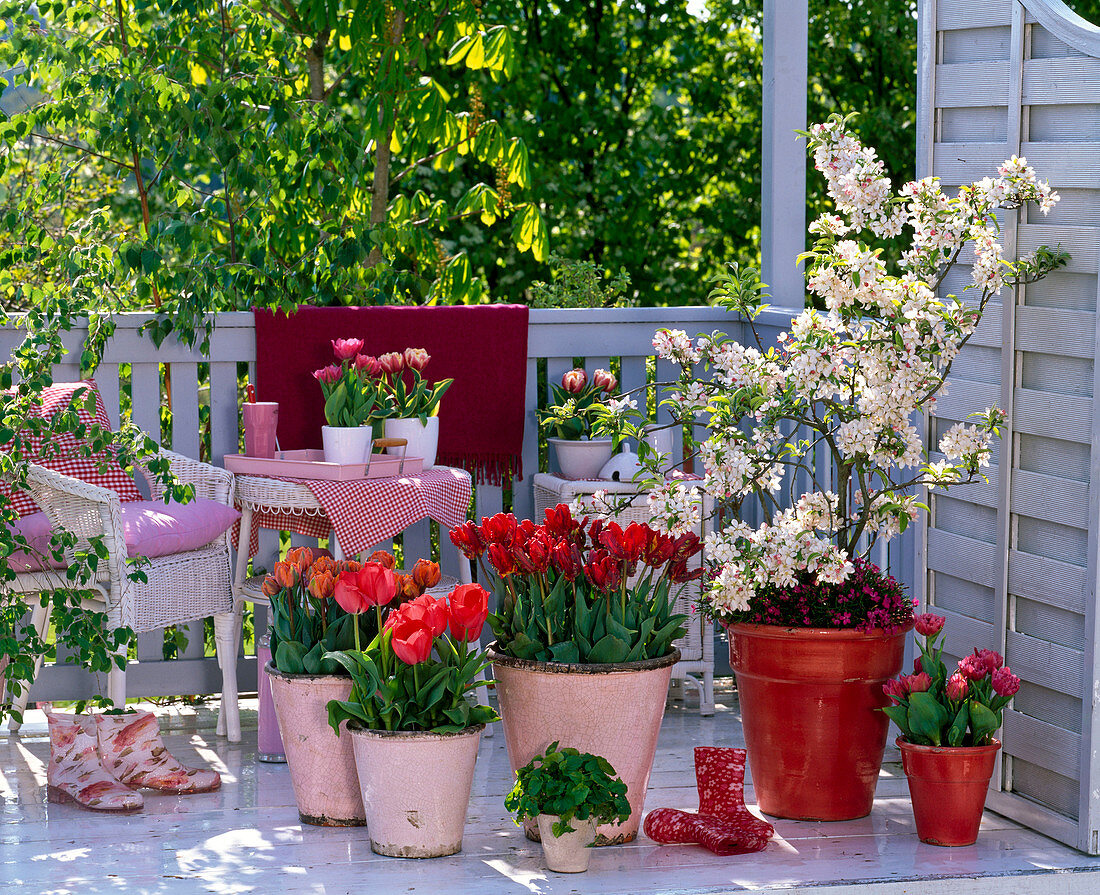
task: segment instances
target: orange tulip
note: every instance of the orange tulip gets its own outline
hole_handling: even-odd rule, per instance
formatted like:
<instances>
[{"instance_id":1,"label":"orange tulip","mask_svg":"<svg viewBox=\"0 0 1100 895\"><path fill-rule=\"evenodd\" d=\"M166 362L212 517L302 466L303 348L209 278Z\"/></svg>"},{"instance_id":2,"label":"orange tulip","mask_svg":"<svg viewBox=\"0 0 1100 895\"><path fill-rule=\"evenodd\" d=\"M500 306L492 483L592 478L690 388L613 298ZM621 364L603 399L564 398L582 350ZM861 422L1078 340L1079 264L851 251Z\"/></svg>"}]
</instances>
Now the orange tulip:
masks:
<instances>
[{"instance_id":1,"label":"orange tulip","mask_svg":"<svg viewBox=\"0 0 1100 895\"><path fill-rule=\"evenodd\" d=\"M309 570L312 577L321 574L328 573L335 577L342 570L341 566L333 559L327 556L322 556L314 560Z\"/></svg>"},{"instance_id":2,"label":"orange tulip","mask_svg":"<svg viewBox=\"0 0 1100 895\"><path fill-rule=\"evenodd\" d=\"M368 561L378 563L385 568L392 570L396 567L395 557L389 552L382 550L377 550L372 553Z\"/></svg>"},{"instance_id":3,"label":"orange tulip","mask_svg":"<svg viewBox=\"0 0 1100 895\"><path fill-rule=\"evenodd\" d=\"M274 576L276 581L281 588L288 588L296 586L300 579L300 574L298 568L294 565L285 561L279 561L274 568Z\"/></svg>"},{"instance_id":4,"label":"orange tulip","mask_svg":"<svg viewBox=\"0 0 1100 895\"><path fill-rule=\"evenodd\" d=\"M269 599L277 594L283 589L272 575L267 575L264 580L261 588L263 595Z\"/></svg>"},{"instance_id":5,"label":"orange tulip","mask_svg":"<svg viewBox=\"0 0 1100 895\"><path fill-rule=\"evenodd\" d=\"M335 576L330 572L325 571L321 572L314 572L309 583L309 592L316 599L323 600L333 596L335 585Z\"/></svg>"},{"instance_id":6,"label":"orange tulip","mask_svg":"<svg viewBox=\"0 0 1100 895\"><path fill-rule=\"evenodd\" d=\"M313 554L309 547L292 548L287 555L287 562L297 567L300 573L308 569L313 564Z\"/></svg>"},{"instance_id":7,"label":"orange tulip","mask_svg":"<svg viewBox=\"0 0 1100 895\"><path fill-rule=\"evenodd\" d=\"M424 591L438 584L441 579L441 574L439 564L434 562L423 559L419 559L415 564L411 573L414 580L421 590Z\"/></svg>"}]
</instances>

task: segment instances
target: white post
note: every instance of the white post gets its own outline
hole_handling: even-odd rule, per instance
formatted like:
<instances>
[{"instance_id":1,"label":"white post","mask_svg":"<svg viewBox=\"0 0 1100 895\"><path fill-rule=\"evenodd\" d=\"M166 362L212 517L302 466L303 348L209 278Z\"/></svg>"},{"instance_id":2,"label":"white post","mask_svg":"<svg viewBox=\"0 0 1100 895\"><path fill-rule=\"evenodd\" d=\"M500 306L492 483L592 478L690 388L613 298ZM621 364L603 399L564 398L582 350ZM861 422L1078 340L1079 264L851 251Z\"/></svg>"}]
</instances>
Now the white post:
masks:
<instances>
[{"instance_id":1,"label":"white post","mask_svg":"<svg viewBox=\"0 0 1100 895\"><path fill-rule=\"evenodd\" d=\"M797 137L796 131L806 129L808 32L808 0L764 0L763 44L762 251L762 280L769 285L773 306L800 309L804 304L805 290L801 264L796 266L795 258L805 250L806 216L806 141Z\"/></svg>"}]
</instances>

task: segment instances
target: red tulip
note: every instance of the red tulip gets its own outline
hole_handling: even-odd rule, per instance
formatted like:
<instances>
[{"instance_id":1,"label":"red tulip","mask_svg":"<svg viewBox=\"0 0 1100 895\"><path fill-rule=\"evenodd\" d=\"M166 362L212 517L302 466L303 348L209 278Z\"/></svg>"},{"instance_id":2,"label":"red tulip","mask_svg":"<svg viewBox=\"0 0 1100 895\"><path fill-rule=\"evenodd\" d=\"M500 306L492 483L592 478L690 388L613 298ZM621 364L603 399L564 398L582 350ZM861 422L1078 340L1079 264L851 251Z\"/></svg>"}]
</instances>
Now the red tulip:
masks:
<instances>
[{"instance_id":1,"label":"red tulip","mask_svg":"<svg viewBox=\"0 0 1100 895\"><path fill-rule=\"evenodd\" d=\"M458 585L449 595L449 616L451 636L456 640L468 642L478 640L488 614L488 592L478 584Z\"/></svg>"},{"instance_id":2,"label":"red tulip","mask_svg":"<svg viewBox=\"0 0 1100 895\"><path fill-rule=\"evenodd\" d=\"M491 543L488 548L488 557L490 562L499 575L503 576L511 574L517 571L517 566L515 557L511 550L503 545L495 543Z\"/></svg>"},{"instance_id":3,"label":"red tulip","mask_svg":"<svg viewBox=\"0 0 1100 895\"><path fill-rule=\"evenodd\" d=\"M583 557L577 545L563 538L551 546L550 555L551 562L556 570L569 581L575 580L580 574L583 569L584 563Z\"/></svg>"},{"instance_id":4,"label":"red tulip","mask_svg":"<svg viewBox=\"0 0 1100 895\"><path fill-rule=\"evenodd\" d=\"M434 638L438 637L446 631L449 621L448 609L446 598L434 598L424 593L403 606L400 611L401 614L410 618L423 620L430 629Z\"/></svg>"},{"instance_id":5,"label":"red tulip","mask_svg":"<svg viewBox=\"0 0 1100 895\"><path fill-rule=\"evenodd\" d=\"M377 357L383 371L389 374L397 374L404 368L404 357L402 353L396 352L390 352Z\"/></svg>"},{"instance_id":6,"label":"red tulip","mask_svg":"<svg viewBox=\"0 0 1100 895\"><path fill-rule=\"evenodd\" d=\"M593 385L608 394L614 392L617 386L617 379L611 372L601 369L597 369L593 375Z\"/></svg>"},{"instance_id":7,"label":"red tulip","mask_svg":"<svg viewBox=\"0 0 1100 895\"><path fill-rule=\"evenodd\" d=\"M929 637L937 635L943 629L945 622L945 618L931 613L923 613L915 617L914 622L915 628L917 633L922 636Z\"/></svg>"},{"instance_id":8,"label":"red tulip","mask_svg":"<svg viewBox=\"0 0 1100 895\"><path fill-rule=\"evenodd\" d=\"M363 611L371 606L380 606L390 602L396 594L396 582L394 573L380 564L368 562L357 572L342 572L335 582L334 595L337 602L345 611L353 614Z\"/></svg>"},{"instance_id":9,"label":"red tulip","mask_svg":"<svg viewBox=\"0 0 1100 895\"><path fill-rule=\"evenodd\" d=\"M411 617L401 612L394 621L386 626L391 630L391 645L397 658L406 664L413 665L426 661L431 653L434 641L431 629L424 619Z\"/></svg>"},{"instance_id":10,"label":"red tulip","mask_svg":"<svg viewBox=\"0 0 1100 895\"><path fill-rule=\"evenodd\" d=\"M609 555L603 550L592 550L584 569L587 577L594 587L604 593L610 593L617 590L621 582L621 563Z\"/></svg>"},{"instance_id":11,"label":"red tulip","mask_svg":"<svg viewBox=\"0 0 1100 895\"><path fill-rule=\"evenodd\" d=\"M959 702L966 698L968 694L969 686L966 678L960 673L956 672L947 681L945 685L945 694L950 701Z\"/></svg>"},{"instance_id":12,"label":"red tulip","mask_svg":"<svg viewBox=\"0 0 1100 895\"><path fill-rule=\"evenodd\" d=\"M628 525L625 531L615 522L611 521L601 530L599 542L613 556L633 566L640 558L646 546L648 527L635 522Z\"/></svg>"},{"instance_id":13,"label":"red tulip","mask_svg":"<svg viewBox=\"0 0 1100 895\"><path fill-rule=\"evenodd\" d=\"M691 558L701 551L703 546L699 537L693 532L688 532L676 538L673 542L673 554L672 558L674 562L683 561Z\"/></svg>"},{"instance_id":14,"label":"red tulip","mask_svg":"<svg viewBox=\"0 0 1100 895\"><path fill-rule=\"evenodd\" d=\"M587 376L585 372L582 368L575 368L563 374L561 382L562 387L568 392L574 394L578 394L583 391L587 383Z\"/></svg>"},{"instance_id":15,"label":"red tulip","mask_svg":"<svg viewBox=\"0 0 1100 895\"><path fill-rule=\"evenodd\" d=\"M642 560L646 565L656 568L660 568L672 558L673 552L673 543L671 538L664 534L646 526L646 543L642 553Z\"/></svg>"},{"instance_id":16,"label":"red tulip","mask_svg":"<svg viewBox=\"0 0 1100 895\"><path fill-rule=\"evenodd\" d=\"M425 348L410 348L405 349L403 356L405 365L410 369L418 372L422 372L430 360L430 356Z\"/></svg>"},{"instance_id":17,"label":"red tulip","mask_svg":"<svg viewBox=\"0 0 1100 895\"><path fill-rule=\"evenodd\" d=\"M478 559L485 551L486 546L481 534L479 527L472 522L468 521L460 525L452 528L450 532L450 538L453 544L469 559Z\"/></svg>"},{"instance_id":18,"label":"red tulip","mask_svg":"<svg viewBox=\"0 0 1100 895\"><path fill-rule=\"evenodd\" d=\"M669 569L669 578L674 583L681 584L700 579L703 575L703 566L689 567L686 560L679 560L672 563Z\"/></svg>"},{"instance_id":19,"label":"red tulip","mask_svg":"<svg viewBox=\"0 0 1100 895\"><path fill-rule=\"evenodd\" d=\"M348 360L356 356L363 347L363 340L359 339L337 339L331 341L335 357L340 361Z\"/></svg>"},{"instance_id":20,"label":"red tulip","mask_svg":"<svg viewBox=\"0 0 1100 895\"><path fill-rule=\"evenodd\" d=\"M331 383L337 381L341 375L341 370L339 366L335 365L330 365L317 370L312 373L314 378L323 383Z\"/></svg>"},{"instance_id":21,"label":"red tulip","mask_svg":"<svg viewBox=\"0 0 1100 895\"><path fill-rule=\"evenodd\" d=\"M515 516L511 513L498 513L491 517L486 517L482 519L481 534L484 541L490 544L495 543L510 546L514 542L519 525Z\"/></svg>"},{"instance_id":22,"label":"red tulip","mask_svg":"<svg viewBox=\"0 0 1100 895\"><path fill-rule=\"evenodd\" d=\"M577 530L583 528L587 520L580 522L573 518L568 505L562 503L551 509L545 509L545 519L543 527L552 537L567 537L572 538Z\"/></svg>"}]
</instances>

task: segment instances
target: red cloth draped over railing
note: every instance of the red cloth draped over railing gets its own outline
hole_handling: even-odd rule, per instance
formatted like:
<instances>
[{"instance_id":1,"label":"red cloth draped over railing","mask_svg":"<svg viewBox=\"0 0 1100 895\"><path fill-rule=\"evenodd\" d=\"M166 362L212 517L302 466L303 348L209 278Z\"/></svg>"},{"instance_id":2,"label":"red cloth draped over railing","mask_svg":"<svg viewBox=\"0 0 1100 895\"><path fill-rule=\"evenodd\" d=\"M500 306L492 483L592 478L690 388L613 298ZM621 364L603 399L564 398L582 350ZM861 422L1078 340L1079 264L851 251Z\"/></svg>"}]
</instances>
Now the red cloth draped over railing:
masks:
<instances>
[{"instance_id":1,"label":"red cloth draped over railing","mask_svg":"<svg viewBox=\"0 0 1100 895\"><path fill-rule=\"evenodd\" d=\"M410 347L424 347L432 357L424 375L429 382L452 377L455 381L441 402L438 463L466 468L480 480L499 485L505 477L521 475L527 352L528 312L527 306L498 304L474 306L413 307L302 307L292 314L256 309L257 400L279 402L278 438L282 450L320 448L324 421L322 393L311 372L334 361L330 341L339 338L363 338L363 353L377 355Z\"/></svg>"}]
</instances>

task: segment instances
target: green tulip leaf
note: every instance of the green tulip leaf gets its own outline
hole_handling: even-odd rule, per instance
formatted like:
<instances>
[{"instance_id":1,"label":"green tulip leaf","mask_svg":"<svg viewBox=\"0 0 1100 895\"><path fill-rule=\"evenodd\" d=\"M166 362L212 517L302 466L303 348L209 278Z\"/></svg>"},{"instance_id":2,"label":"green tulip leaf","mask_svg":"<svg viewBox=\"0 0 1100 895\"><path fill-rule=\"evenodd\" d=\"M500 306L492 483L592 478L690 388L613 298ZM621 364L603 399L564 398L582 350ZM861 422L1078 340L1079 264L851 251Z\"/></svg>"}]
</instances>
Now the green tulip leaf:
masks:
<instances>
[{"instance_id":1,"label":"green tulip leaf","mask_svg":"<svg viewBox=\"0 0 1100 895\"><path fill-rule=\"evenodd\" d=\"M968 707L968 703L964 702L957 713L947 733L947 744L954 747L962 745L966 735L968 724L970 720L970 713Z\"/></svg>"},{"instance_id":2,"label":"green tulip leaf","mask_svg":"<svg viewBox=\"0 0 1100 895\"><path fill-rule=\"evenodd\" d=\"M941 745L943 728L948 724L950 717L946 709L928 692L911 693L908 716L909 728L916 735L927 739L934 745Z\"/></svg>"},{"instance_id":3,"label":"green tulip leaf","mask_svg":"<svg viewBox=\"0 0 1100 895\"><path fill-rule=\"evenodd\" d=\"M986 706L979 703L972 703L970 707L970 724L975 745L984 744L1000 725L1001 721L1000 717Z\"/></svg>"},{"instance_id":4,"label":"green tulip leaf","mask_svg":"<svg viewBox=\"0 0 1100 895\"><path fill-rule=\"evenodd\" d=\"M276 669L286 674L300 674L305 673L303 661L305 654L305 648L301 643L294 641L283 641L278 647L275 658Z\"/></svg>"}]
</instances>

